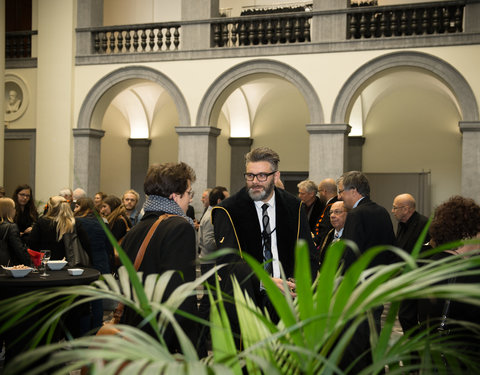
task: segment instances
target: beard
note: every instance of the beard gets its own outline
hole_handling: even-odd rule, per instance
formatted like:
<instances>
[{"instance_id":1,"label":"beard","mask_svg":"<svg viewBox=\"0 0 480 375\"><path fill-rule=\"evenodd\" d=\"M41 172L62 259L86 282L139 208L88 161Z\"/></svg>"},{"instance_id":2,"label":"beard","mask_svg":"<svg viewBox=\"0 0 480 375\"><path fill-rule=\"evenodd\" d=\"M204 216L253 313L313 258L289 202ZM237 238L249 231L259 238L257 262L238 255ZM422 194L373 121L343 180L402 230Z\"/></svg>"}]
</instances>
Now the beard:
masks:
<instances>
[{"instance_id":1,"label":"beard","mask_svg":"<svg viewBox=\"0 0 480 375\"><path fill-rule=\"evenodd\" d=\"M253 185L249 187L247 185L248 193L248 194L253 201L260 201L264 199L269 196L272 192L274 188L274 180L273 178L270 184L269 182L266 186L260 185ZM253 190L253 188L257 188L260 187L264 189L258 192Z\"/></svg>"}]
</instances>

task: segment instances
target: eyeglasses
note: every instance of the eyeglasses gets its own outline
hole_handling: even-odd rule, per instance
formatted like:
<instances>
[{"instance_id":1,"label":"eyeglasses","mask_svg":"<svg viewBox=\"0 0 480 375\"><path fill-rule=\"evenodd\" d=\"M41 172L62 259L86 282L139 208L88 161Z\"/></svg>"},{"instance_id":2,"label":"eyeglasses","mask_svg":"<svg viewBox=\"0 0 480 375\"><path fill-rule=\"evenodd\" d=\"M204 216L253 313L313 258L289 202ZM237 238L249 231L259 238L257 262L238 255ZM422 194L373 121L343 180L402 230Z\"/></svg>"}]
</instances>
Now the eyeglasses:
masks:
<instances>
[{"instance_id":1,"label":"eyeglasses","mask_svg":"<svg viewBox=\"0 0 480 375\"><path fill-rule=\"evenodd\" d=\"M250 173L244 173L244 176L245 180L249 181L253 181L255 178L256 177L259 182L265 182L269 176L270 176L276 173L278 171L272 171L274 172L266 173L260 173L256 174Z\"/></svg>"},{"instance_id":2,"label":"eyeglasses","mask_svg":"<svg viewBox=\"0 0 480 375\"><path fill-rule=\"evenodd\" d=\"M188 191L187 192L191 199L192 198L194 197L194 191L192 190Z\"/></svg>"},{"instance_id":3,"label":"eyeglasses","mask_svg":"<svg viewBox=\"0 0 480 375\"><path fill-rule=\"evenodd\" d=\"M340 194L344 192L346 190L342 189L339 189L338 192L338 194Z\"/></svg>"},{"instance_id":4,"label":"eyeglasses","mask_svg":"<svg viewBox=\"0 0 480 375\"><path fill-rule=\"evenodd\" d=\"M28 194L19 193L18 195L25 198L30 198L30 195Z\"/></svg>"},{"instance_id":5,"label":"eyeglasses","mask_svg":"<svg viewBox=\"0 0 480 375\"><path fill-rule=\"evenodd\" d=\"M407 206L401 206L395 207L397 206L392 206L392 210L395 210L393 211L403 208Z\"/></svg>"}]
</instances>

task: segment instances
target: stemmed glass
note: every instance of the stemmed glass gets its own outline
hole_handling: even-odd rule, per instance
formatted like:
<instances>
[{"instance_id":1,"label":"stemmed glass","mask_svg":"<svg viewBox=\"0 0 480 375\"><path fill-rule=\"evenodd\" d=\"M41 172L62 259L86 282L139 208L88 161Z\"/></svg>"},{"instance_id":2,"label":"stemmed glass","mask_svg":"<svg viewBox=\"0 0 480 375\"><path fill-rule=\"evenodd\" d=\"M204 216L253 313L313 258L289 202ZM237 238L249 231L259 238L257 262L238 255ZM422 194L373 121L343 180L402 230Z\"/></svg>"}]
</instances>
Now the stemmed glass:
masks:
<instances>
[{"instance_id":1,"label":"stemmed glass","mask_svg":"<svg viewBox=\"0 0 480 375\"><path fill-rule=\"evenodd\" d=\"M44 271L43 272L40 276L49 276L46 271L47 269L47 264L51 256L51 251L49 250L41 250L41 252L43 255L42 259L42 263L44 267Z\"/></svg>"}]
</instances>

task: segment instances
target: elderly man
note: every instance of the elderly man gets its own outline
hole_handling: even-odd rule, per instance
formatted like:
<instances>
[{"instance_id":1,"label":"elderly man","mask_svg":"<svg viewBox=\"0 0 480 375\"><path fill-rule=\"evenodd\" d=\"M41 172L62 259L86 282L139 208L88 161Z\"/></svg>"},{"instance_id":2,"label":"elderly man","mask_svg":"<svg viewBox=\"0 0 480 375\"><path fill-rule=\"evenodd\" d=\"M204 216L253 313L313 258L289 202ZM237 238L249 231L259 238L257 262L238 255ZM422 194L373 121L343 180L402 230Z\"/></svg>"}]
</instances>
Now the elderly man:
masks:
<instances>
[{"instance_id":1,"label":"elderly man","mask_svg":"<svg viewBox=\"0 0 480 375\"><path fill-rule=\"evenodd\" d=\"M407 193L398 195L394 199L392 209L393 216L399 221L396 236L398 246L408 252L411 253L415 244L428 221L428 218L422 215L416 211L416 202L413 196ZM427 232L427 236L425 242L429 242L429 236Z\"/></svg>"},{"instance_id":2,"label":"elderly man","mask_svg":"<svg viewBox=\"0 0 480 375\"><path fill-rule=\"evenodd\" d=\"M343 257L343 273L358 259L358 257L372 247L378 245L395 245L395 237L390 216L386 209L370 200L370 188L368 180L363 173L356 171L345 172L337 181L338 198L344 202L344 206L350 210L347 217L342 238L355 242L359 250L355 253L353 249L347 248ZM370 347L370 327L366 320L359 325L352 341L341 360L340 368L344 369L358 359L353 369L351 369L352 373L358 373L371 364L372 359L370 354L366 354ZM370 264L371 267L383 264L390 264L393 258L390 252L383 251L374 258ZM380 332L383 305L373 309L373 317L377 332Z\"/></svg>"},{"instance_id":3,"label":"elderly man","mask_svg":"<svg viewBox=\"0 0 480 375\"><path fill-rule=\"evenodd\" d=\"M212 212L212 216L216 241L218 248L234 248L239 250L239 256L227 256L221 260L229 265L219 270L222 281L222 291L232 293L231 275L235 275L242 288L248 292L259 306L269 308L269 301L265 292L258 279L252 276L251 269L241 259L243 253L247 253L263 264L265 269L270 275L279 288L283 290L283 285L280 276L280 262L287 277L293 276L295 257L295 248L297 241L301 238L306 240L309 246L310 254L311 271L315 273L318 266L318 260L316 256L306 215L300 200L286 191L276 187L275 183L281 177L278 169L279 157L276 152L266 147L261 147L253 150L246 155L246 173L244 174L246 186L237 193L222 201ZM296 285L290 281L287 285L293 290ZM229 314L235 313L231 305ZM238 326L233 329L238 331Z\"/></svg>"},{"instance_id":4,"label":"elderly man","mask_svg":"<svg viewBox=\"0 0 480 375\"><path fill-rule=\"evenodd\" d=\"M324 211L325 205L320 199L317 195L318 191L318 188L314 181L308 180L304 180L297 184L298 190L298 195L300 199L304 204L308 219L311 233L313 233L318 220Z\"/></svg>"},{"instance_id":5,"label":"elderly man","mask_svg":"<svg viewBox=\"0 0 480 375\"><path fill-rule=\"evenodd\" d=\"M410 253L411 253L422 231L427 224L428 218L422 215L416 211L416 202L414 198L411 194L406 193L395 196L392 207L392 212L394 216L398 221L398 226L396 236L397 242L397 246ZM405 300L401 302L398 314L399 321L405 333L412 328L417 327L417 301L413 300ZM424 243L428 242L430 238L428 231Z\"/></svg>"},{"instance_id":6,"label":"elderly man","mask_svg":"<svg viewBox=\"0 0 480 375\"><path fill-rule=\"evenodd\" d=\"M343 201L336 201L331 205L329 213L331 223L332 227L326 235L322 243L319 248L320 256L320 263L322 263L329 245L339 240L342 236L346 219L347 217L348 209L344 205Z\"/></svg>"}]
</instances>

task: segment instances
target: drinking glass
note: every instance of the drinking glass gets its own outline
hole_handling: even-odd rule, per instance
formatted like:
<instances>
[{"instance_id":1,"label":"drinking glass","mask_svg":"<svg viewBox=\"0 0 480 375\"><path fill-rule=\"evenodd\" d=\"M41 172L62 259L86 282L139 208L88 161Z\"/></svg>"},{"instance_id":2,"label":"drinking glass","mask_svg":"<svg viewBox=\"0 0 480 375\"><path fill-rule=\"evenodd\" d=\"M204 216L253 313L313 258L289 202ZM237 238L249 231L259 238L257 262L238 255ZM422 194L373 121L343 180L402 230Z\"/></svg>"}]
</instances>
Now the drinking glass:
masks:
<instances>
[{"instance_id":1,"label":"drinking glass","mask_svg":"<svg viewBox=\"0 0 480 375\"><path fill-rule=\"evenodd\" d=\"M42 259L42 263L44 267L44 271L43 272L40 276L49 276L46 271L47 269L47 264L51 256L51 251L49 250L41 250L41 252L43 255Z\"/></svg>"}]
</instances>

